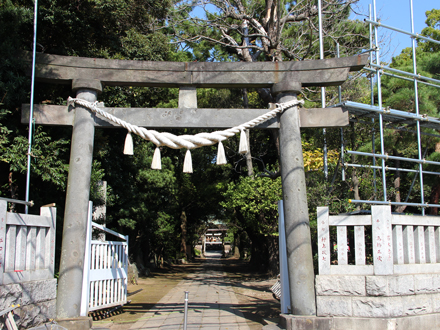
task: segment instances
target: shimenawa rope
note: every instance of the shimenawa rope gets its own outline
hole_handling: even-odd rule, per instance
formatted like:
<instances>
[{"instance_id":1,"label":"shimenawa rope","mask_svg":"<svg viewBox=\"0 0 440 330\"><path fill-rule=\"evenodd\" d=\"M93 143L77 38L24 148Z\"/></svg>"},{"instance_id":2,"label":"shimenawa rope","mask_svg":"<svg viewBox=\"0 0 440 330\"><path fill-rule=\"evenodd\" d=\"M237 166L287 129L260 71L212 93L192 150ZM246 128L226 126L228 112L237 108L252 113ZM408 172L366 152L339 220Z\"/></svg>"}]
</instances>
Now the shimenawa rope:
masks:
<instances>
[{"instance_id":1,"label":"shimenawa rope","mask_svg":"<svg viewBox=\"0 0 440 330\"><path fill-rule=\"evenodd\" d=\"M81 99L68 97L68 105L78 104L96 113L102 117L128 130L124 151L125 154L133 154L133 146L131 133L135 133L144 139L153 142L157 147L154 153L152 167L154 169L161 169L160 158L160 151L158 147L165 146L175 149L179 149L184 148L188 149L185 157L184 166L184 172L192 173L192 167L189 150L218 143L219 145L217 160L218 165L226 164L226 160L222 143L226 139L240 132L241 134L239 152L243 154L248 152L248 148L244 134L244 130L257 126L273 118L279 113L290 107L304 104L304 100L294 100L281 104L277 102L275 109L269 111L265 114L243 124L229 129L207 133L201 133L194 135L183 135L177 136L173 134L165 132L159 132L134 125L120 119L110 114L97 106L98 102L92 103Z\"/></svg>"}]
</instances>

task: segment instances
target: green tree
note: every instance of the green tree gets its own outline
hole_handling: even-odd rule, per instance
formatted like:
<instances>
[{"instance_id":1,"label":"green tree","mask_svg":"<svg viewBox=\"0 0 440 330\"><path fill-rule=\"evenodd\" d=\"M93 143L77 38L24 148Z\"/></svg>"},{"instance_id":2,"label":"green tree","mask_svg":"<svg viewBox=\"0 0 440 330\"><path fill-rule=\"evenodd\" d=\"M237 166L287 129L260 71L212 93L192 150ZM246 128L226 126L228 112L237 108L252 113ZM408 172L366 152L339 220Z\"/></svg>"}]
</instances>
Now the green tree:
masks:
<instances>
[{"instance_id":1,"label":"green tree","mask_svg":"<svg viewBox=\"0 0 440 330\"><path fill-rule=\"evenodd\" d=\"M281 177L274 180L266 177L252 177L246 176L239 179L237 183L231 182L226 185L222 183L219 188L226 191L223 193L224 201L220 204L228 210L230 215L229 224L234 229L244 229L252 242L251 247L251 264L260 269L266 270L268 269L275 275L278 271L278 201L282 199L281 188Z\"/></svg>"}]
</instances>

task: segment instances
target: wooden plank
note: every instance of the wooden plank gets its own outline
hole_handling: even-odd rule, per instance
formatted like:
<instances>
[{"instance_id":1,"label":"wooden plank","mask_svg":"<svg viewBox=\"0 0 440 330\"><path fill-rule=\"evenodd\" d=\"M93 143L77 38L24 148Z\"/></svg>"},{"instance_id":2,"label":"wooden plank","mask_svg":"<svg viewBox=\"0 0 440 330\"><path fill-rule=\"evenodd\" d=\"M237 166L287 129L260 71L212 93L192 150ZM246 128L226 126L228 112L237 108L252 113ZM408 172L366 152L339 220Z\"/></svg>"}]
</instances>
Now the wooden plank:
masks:
<instances>
[{"instance_id":1,"label":"wooden plank","mask_svg":"<svg viewBox=\"0 0 440 330\"><path fill-rule=\"evenodd\" d=\"M374 271L374 275L389 275L393 274L393 258L392 233L391 218L392 220L391 210L390 206L382 206L376 205L371 208L372 223L373 249Z\"/></svg>"},{"instance_id":2,"label":"wooden plank","mask_svg":"<svg viewBox=\"0 0 440 330\"><path fill-rule=\"evenodd\" d=\"M348 255L347 257L348 252L347 231L347 227L345 226L337 226L337 245L338 265L347 265L348 263Z\"/></svg>"},{"instance_id":3,"label":"wooden plank","mask_svg":"<svg viewBox=\"0 0 440 330\"><path fill-rule=\"evenodd\" d=\"M363 226L355 226L354 228L355 242L355 261L356 265L365 265L366 263L365 239L365 227Z\"/></svg>"},{"instance_id":4,"label":"wooden plank","mask_svg":"<svg viewBox=\"0 0 440 330\"><path fill-rule=\"evenodd\" d=\"M122 268L128 269L129 262L128 253L129 236L127 234L126 239L126 243L122 246L124 246L124 267Z\"/></svg>"},{"instance_id":5,"label":"wooden plank","mask_svg":"<svg viewBox=\"0 0 440 330\"><path fill-rule=\"evenodd\" d=\"M0 285L4 284L3 283L3 276L5 269L5 261L6 241L6 230L7 208L7 202L5 201L0 200Z\"/></svg>"},{"instance_id":6,"label":"wooden plank","mask_svg":"<svg viewBox=\"0 0 440 330\"><path fill-rule=\"evenodd\" d=\"M92 307L88 310L92 311L114 307L121 306L125 304L126 304L126 300L125 302L120 302L105 304L101 304L94 306L96 307Z\"/></svg>"},{"instance_id":7,"label":"wooden plank","mask_svg":"<svg viewBox=\"0 0 440 330\"><path fill-rule=\"evenodd\" d=\"M115 278L126 278L127 276L127 270L124 268L109 268L105 269L101 269L95 270L90 271L90 281L94 281L105 280Z\"/></svg>"},{"instance_id":8,"label":"wooden plank","mask_svg":"<svg viewBox=\"0 0 440 330\"><path fill-rule=\"evenodd\" d=\"M422 226L416 226L414 230L414 237L415 255L415 259L416 263L418 263L422 264L426 263L425 239L424 228L423 226Z\"/></svg>"},{"instance_id":9,"label":"wooden plank","mask_svg":"<svg viewBox=\"0 0 440 330\"><path fill-rule=\"evenodd\" d=\"M394 264L404 264L404 253L403 232L403 227L400 225L395 225L393 229L393 242L394 260Z\"/></svg>"},{"instance_id":10,"label":"wooden plank","mask_svg":"<svg viewBox=\"0 0 440 330\"><path fill-rule=\"evenodd\" d=\"M96 307L98 305L99 289L99 283L100 282L96 281L92 283L94 283L94 302L93 306ZM90 308L89 311L91 310Z\"/></svg>"},{"instance_id":11,"label":"wooden plank","mask_svg":"<svg viewBox=\"0 0 440 330\"><path fill-rule=\"evenodd\" d=\"M128 244L126 242L116 241L107 241L91 240L92 244L100 246L118 245L124 245ZM127 236L122 235L120 236L125 238Z\"/></svg>"},{"instance_id":12,"label":"wooden plank","mask_svg":"<svg viewBox=\"0 0 440 330\"><path fill-rule=\"evenodd\" d=\"M13 315L12 312L9 312L7 315L6 325L8 329L9 330L18 330L18 328L17 326Z\"/></svg>"},{"instance_id":13,"label":"wooden plank","mask_svg":"<svg viewBox=\"0 0 440 330\"><path fill-rule=\"evenodd\" d=\"M363 226L370 225L372 224L371 215L337 215L335 216L330 216L329 219L329 225L332 226Z\"/></svg>"},{"instance_id":14,"label":"wooden plank","mask_svg":"<svg viewBox=\"0 0 440 330\"><path fill-rule=\"evenodd\" d=\"M216 108L212 109L206 108L111 108L103 107L102 109L112 115L124 121L141 127L150 128L178 128L223 129L237 126L256 118L267 113L269 109L230 109ZM319 127L338 127L347 126L349 122L348 113L341 108L323 108L299 109L300 117L300 124L302 128ZM57 125L72 126L75 110L66 106L58 105L40 105L36 104L34 107L34 118L36 124L47 125ZM258 129L279 128L279 119L276 117L256 127ZM114 128L121 127L104 119L95 117L95 127L103 127ZM21 122L26 125L29 120L29 114L30 108L29 104L23 104Z\"/></svg>"},{"instance_id":15,"label":"wooden plank","mask_svg":"<svg viewBox=\"0 0 440 330\"><path fill-rule=\"evenodd\" d=\"M92 252L91 261L91 265L90 269L93 270L91 269L96 269L96 259L97 261L96 252L96 245L92 244L91 247L91 254Z\"/></svg>"},{"instance_id":16,"label":"wooden plank","mask_svg":"<svg viewBox=\"0 0 440 330\"><path fill-rule=\"evenodd\" d=\"M405 264L414 264L415 262L415 254L414 233L414 227L408 225L403 227L403 242L405 251L404 252L404 260Z\"/></svg>"},{"instance_id":17,"label":"wooden plank","mask_svg":"<svg viewBox=\"0 0 440 330\"><path fill-rule=\"evenodd\" d=\"M317 218L318 250L318 260L319 274L321 275L330 274L330 266L331 256L330 247L329 224L328 226L329 218L329 212L328 207L317 207Z\"/></svg>"},{"instance_id":18,"label":"wooden plank","mask_svg":"<svg viewBox=\"0 0 440 330\"><path fill-rule=\"evenodd\" d=\"M436 256L435 235L435 231L433 226L427 226L429 227L425 227L425 236L426 262L429 263L436 263Z\"/></svg>"},{"instance_id":19,"label":"wooden plank","mask_svg":"<svg viewBox=\"0 0 440 330\"><path fill-rule=\"evenodd\" d=\"M102 306L103 304L103 281L100 276L100 279L98 281L98 300L97 302L98 306ZM92 278L91 276L90 278ZM91 273L92 275L92 272Z\"/></svg>"}]
</instances>

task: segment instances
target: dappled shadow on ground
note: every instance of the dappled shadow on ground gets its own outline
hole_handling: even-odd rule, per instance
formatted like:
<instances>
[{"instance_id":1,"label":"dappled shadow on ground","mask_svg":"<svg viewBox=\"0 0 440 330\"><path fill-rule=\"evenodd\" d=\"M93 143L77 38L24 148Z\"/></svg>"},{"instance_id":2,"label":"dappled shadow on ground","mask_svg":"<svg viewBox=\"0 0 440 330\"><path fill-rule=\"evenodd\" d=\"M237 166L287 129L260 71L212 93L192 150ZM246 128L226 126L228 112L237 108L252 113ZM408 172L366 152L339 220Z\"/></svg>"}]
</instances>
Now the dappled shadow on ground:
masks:
<instances>
[{"instance_id":1,"label":"dappled shadow on ground","mask_svg":"<svg viewBox=\"0 0 440 330\"><path fill-rule=\"evenodd\" d=\"M101 321L96 324L115 329L128 329L130 325L144 317L146 312L156 313L156 308L159 301L182 280L189 279L193 281L199 281L207 285L214 284L224 286L231 286L238 300L238 304L229 305L213 304L207 304L189 305L195 312L207 308L214 308L234 312L240 311L248 321L260 324L266 324L264 320L278 318L280 311L279 302L272 297L270 286L276 281L265 274L255 272L250 268L247 262L233 258L198 258L187 264L174 265L164 268L155 270L147 277L141 277L136 285L129 285L129 293L135 293L128 297L132 302L123 307L118 314L109 314L107 319ZM170 312L177 313L183 312L183 305L169 304L160 304L164 309L160 313Z\"/></svg>"}]
</instances>

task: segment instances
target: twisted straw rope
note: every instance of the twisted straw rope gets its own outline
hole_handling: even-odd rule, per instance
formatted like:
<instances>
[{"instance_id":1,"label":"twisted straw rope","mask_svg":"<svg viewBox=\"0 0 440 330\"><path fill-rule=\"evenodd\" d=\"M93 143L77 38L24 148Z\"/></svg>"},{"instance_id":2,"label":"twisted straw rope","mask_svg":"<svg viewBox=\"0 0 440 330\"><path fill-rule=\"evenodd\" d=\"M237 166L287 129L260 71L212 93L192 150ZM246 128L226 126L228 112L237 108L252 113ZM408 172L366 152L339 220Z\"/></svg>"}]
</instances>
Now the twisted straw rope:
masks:
<instances>
[{"instance_id":1,"label":"twisted straw rope","mask_svg":"<svg viewBox=\"0 0 440 330\"><path fill-rule=\"evenodd\" d=\"M68 97L68 105L78 104L96 113L112 122L125 128L131 133L135 133L144 139L153 142L157 147L162 146L166 146L175 149L179 149L184 148L189 149L193 149L204 146L210 146L226 139L246 129L252 128L274 117L288 108L298 105L304 105L304 100L293 100L282 104L276 103L277 107L269 112L243 124L221 131L217 131L210 133L201 133L194 135L183 135L177 136L173 134L165 132L159 132L134 125L126 122L104 111L96 106L97 102L93 103L81 99Z\"/></svg>"}]
</instances>

